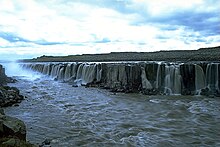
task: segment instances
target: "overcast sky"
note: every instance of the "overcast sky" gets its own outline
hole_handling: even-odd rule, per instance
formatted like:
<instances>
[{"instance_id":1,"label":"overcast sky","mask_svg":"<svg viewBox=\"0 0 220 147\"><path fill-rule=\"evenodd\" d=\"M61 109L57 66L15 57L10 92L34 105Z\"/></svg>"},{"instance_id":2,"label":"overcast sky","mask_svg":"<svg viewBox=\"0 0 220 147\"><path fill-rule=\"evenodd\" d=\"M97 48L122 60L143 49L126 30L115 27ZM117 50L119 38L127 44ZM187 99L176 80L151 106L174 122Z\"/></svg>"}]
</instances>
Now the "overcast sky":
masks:
<instances>
[{"instance_id":1,"label":"overcast sky","mask_svg":"<svg viewBox=\"0 0 220 147\"><path fill-rule=\"evenodd\" d=\"M203 47L220 46L220 0L0 0L0 59L25 58L30 58L43 55L62 55L79 54L102 53L122 51L134 51L145 52L163 50L187 50L196 49Z\"/></svg>"}]
</instances>

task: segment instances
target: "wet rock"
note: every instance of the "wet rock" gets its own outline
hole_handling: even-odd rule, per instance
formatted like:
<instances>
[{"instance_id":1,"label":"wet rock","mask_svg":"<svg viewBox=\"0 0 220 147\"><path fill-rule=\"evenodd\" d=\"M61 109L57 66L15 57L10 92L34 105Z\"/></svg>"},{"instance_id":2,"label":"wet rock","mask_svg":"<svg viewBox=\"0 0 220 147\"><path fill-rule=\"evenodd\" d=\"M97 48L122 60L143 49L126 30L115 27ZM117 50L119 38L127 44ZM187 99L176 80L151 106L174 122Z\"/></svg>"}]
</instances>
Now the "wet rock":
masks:
<instances>
[{"instance_id":1,"label":"wet rock","mask_svg":"<svg viewBox=\"0 0 220 147\"><path fill-rule=\"evenodd\" d=\"M38 146L41 147L52 147L50 146L51 142L49 139L45 139L41 144L41 145Z\"/></svg>"},{"instance_id":2,"label":"wet rock","mask_svg":"<svg viewBox=\"0 0 220 147\"><path fill-rule=\"evenodd\" d=\"M16 82L16 80L10 77L7 77L6 73L5 75L5 70L1 64L0 65L0 85L4 85L8 83L12 83Z\"/></svg>"},{"instance_id":3,"label":"wet rock","mask_svg":"<svg viewBox=\"0 0 220 147\"><path fill-rule=\"evenodd\" d=\"M24 98L24 96L20 95L20 93L18 89L14 87L4 86L0 86L0 107L6 107L11 106L15 104L20 103Z\"/></svg>"},{"instance_id":4,"label":"wet rock","mask_svg":"<svg viewBox=\"0 0 220 147\"><path fill-rule=\"evenodd\" d=\"M160 93L158 89L154 88L150 89L143 89L141 92L146 95L158 95Z\"/></svg>"},{"instance_id":5,"label":"wet rock","mask_svg":"<svg viewBox=\"0 0 220 147\"><path fill-rule=\"evenodd\" d=\"M78 85L73 84L72 87L78 87Z\"/></svg>"},{"instance_id":6,"label":"wet rock","mask_svg":"<svg viewBox=\"0 0 220 147\"><path fill-rule=\"evenodd\" d=\"M182 89L181 94L184 95L193 95L194 94L191 90L187 89Z\"/></svg>"},{"instance_id":7,"label":"wet rock","mask_svg":"<svg viewBox=\"0 0 220 147\"><path fill-rule=\"evenodd\" d=\"M211 90L210 92L209 88L203 88L205 89L201 89L201 93L200 94L205 96L209 96L211 94Z\"/></svg>"},{"instance_id":8,"label":"wet rock","mask_svg":"<svg viewBox=\"0 0 220 147\"><path fill-rule=\"evenodd\" d=\"M0 110L0 115L5 115L4 111L1 107Z\"/></svg>"},{"instance_id":9,"label":"wet rock","mask_svg":"<svg viewBox=\"0 0 220 147\"><path fill-rule=\"evenodd\" d=\"M4 107L11 106L14 104L19 103L25 98L21 95L20 94L19 90L17 88L13 87L6 86L7 83L10 82L14 82L16 81L11 78L7 77L5 73L5 70L1 64L0 67L0 107Z\"/></svg>"},{"instance_id":10,"label":"wet rock","mask_svg":"<svg viewBox=\"0 0 220 147\"><path fill-rule=\"evenodd\" d=\"M18 138L3 138L1 139L0 140L0 145L3 147L36 147L36 146L25 141L17 139Z\"/></svg>"},{"instance_id":11,"label":"wet rock","mask_svg":"<svg viewBox=\"0 0 220 147\"><path fill-rule=\"evenodd\" d=\"M3 109L0 108L0 146L5 147L33 147L35 146L31 144L27 142L26 141L26 127L23 121L20 120L16 118L5 115Z\"/></svg>"},{"instance_id":12,"label":"wet rock","mask_svg":"<svg viewBox=\"0 0 220 147\"><path fill-rule=\"evenodd\" d=\"M1 133L0 137L8 137L13 136L21 140L26 140L26 128L24 122L23 122L20 120L16 118L4 115L1 114L0 117L0 135Z\"/></svg>"},{"instance_id":13,"label":"wet rock","mask_svg":"<svg viewBox=\"0 0 220 147\"><path fill-rule=\"evenodd\" d=\"M7 83L7 77L5 73L5 70L1 64L0 66L0 85L3 85Z\"/></svg>"}]
</instances>

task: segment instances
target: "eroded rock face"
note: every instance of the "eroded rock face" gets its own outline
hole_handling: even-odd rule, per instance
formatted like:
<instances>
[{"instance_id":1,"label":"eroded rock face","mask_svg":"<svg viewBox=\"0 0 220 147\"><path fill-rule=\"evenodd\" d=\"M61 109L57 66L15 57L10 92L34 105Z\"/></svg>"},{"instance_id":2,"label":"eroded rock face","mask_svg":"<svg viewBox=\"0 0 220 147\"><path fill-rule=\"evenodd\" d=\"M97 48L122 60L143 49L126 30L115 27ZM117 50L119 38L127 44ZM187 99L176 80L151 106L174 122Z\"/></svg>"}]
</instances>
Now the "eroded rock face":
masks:
<instances>
[{"instance_id":1,"label":"eroded rock face","mask_svg":"<svg viewBox=\"0 0 220 147\"><path fill-rule=\"evenodd\" d=\"M7 83L7 76L5 74L5 70L1 64L0 66L0 85L3 85Z\"/></svg>"},{"instance_id":2,"label":"eroded rock face","mask_svg":"<svg viewBox=\"0 0 220 147\"><path fill-rule=\"evenodd\" d=\"M20 103L24 98L21 94L20 96L19 90L17 88L13 87L6 86L6 85L8 82L12 82L16 81L14 80L13 79L6 76L5 71L5 70L1 64L0 67L0 107L4 107L11 106L15 104Z\"/></svg>"},{"instance_id":3,"label":"eroded rock face","mask_svg":"<svg viewBox=\"0 0 220 147\"><path fill-rule=\"evenodd\" d=\"M24 98L24 96L20 95L19 91L18 89L14 87L4 86L0 86L0 107L6 107L14 105L18 105L18 103L20 103Z\"/></svg>"},{"instance_id":4,"label":"eroded rock face","mask_svg":"<svg viewBox=\"0 0 220 147\"><path fill-rule=\"evenodd\" d=\"M0 86L3 85L7 84L8 83L12 83L16 82L16 80L11 78L12 77L7 77L6 73L5 75L5 70L1 64L0 65Z\"/></svg>"}]
</instances>

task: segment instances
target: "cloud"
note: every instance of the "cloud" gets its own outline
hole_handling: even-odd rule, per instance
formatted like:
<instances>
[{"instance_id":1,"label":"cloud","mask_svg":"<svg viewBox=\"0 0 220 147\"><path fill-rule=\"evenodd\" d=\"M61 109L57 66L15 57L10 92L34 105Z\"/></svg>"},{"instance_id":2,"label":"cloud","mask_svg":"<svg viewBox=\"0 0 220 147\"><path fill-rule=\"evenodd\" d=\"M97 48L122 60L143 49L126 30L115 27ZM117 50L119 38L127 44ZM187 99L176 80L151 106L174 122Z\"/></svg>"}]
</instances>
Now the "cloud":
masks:
<instances>
[{"instance_id":1,"label":"cloud","mask_svg":"<svg viewBox=\"0 0 220 147\"><path fill-rule=\"evenodd\" d=\"M0 32L0 37L3 39L7 40L9 42L13 42L11 43L16 42L31 42L29 40L22 38L14 34L10 33Z\"/></svg>"},{"instance_id":2,"label":"cloud","mask_svg":"<svg viewBox=\"0 0 220 147\"><path fill-rule=\"evenodd\" d=\"M45 54L60 55L107 52L118 51L149 51L175 49L197 49L200 47L205 47L219 45L220 35L219 27L220 21L220 1L216 0L192 0L194 1L184 0L173 1L161 0L154 1L148 0L105 0L96 0L92 1L88 0L76 0L72 1L66 0L57 0L45 1L29 0L25 1L19 0L0 0L0 56L7 53L8 54L13 51L18 55L34 54L39 55Z\"/></svg>"}]
</instances>

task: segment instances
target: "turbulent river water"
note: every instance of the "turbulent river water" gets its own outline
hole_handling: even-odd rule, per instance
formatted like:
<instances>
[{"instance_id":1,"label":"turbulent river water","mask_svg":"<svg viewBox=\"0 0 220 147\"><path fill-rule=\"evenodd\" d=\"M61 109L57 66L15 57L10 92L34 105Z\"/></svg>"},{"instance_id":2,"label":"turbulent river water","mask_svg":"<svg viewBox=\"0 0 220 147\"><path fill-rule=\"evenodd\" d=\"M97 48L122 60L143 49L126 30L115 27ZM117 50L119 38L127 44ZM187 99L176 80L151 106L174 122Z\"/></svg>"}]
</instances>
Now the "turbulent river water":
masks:
<instances>
[{"instance_id":1,"label":"turbulent river water","mask_svg":"<svg viewBox=\"0 0 220 147\"><path fill-rule=\"evenodd\" d=\"M39 144L46 139L50 140L52 147L92 146L135 146L139 147L150 146L160 147L167 146L220 146L220 98L211 98L199 96L148 96L140 94L136 94L112 93L108 91L96 88L74 87L65 83L58 82L44 76L38 75L30 76L15 76L18 82L10 85L19 88L21 94L27 97L18 107L10 107L5 109L6 114L17 117L24 121L27 127L27 139L32 143Z\"/></svg>"}]
</instances>

